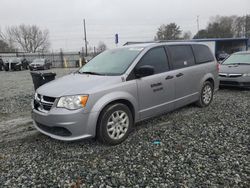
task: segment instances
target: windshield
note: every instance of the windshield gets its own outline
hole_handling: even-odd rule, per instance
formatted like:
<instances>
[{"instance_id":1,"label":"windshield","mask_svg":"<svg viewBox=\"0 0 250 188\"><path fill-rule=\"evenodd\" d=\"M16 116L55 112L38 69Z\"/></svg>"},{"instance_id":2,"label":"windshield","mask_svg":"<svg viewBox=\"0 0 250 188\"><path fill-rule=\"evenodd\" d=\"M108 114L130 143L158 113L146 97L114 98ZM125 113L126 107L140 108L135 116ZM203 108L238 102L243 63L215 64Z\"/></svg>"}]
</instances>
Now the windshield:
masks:
<instances>
[{"instance_id":1,"label":"windshield","mask_svg":"<svg viewBox=\"0 0 250 188\"><path fill-rule=\"evenodd\" d=\"M79 70L79 73L87 73L103 75L120 75L124 73L138 55L143 49L144 48L136 48L133 47L129 48L124 48L109 50L102 53L97 56L91 60Z\"/></svg>"},{"instance_id":2,"label":"windshield","mask_svg":"<svg viewBox=\"0 0 250 188\"><path fill-rule=\"evenodd\" d=\"M244 53L240 54L234 54L232 55L223 62L223 64L227 65L230 64L249 64L250 66L250 53Z\"/></svg>"}]
</instances>

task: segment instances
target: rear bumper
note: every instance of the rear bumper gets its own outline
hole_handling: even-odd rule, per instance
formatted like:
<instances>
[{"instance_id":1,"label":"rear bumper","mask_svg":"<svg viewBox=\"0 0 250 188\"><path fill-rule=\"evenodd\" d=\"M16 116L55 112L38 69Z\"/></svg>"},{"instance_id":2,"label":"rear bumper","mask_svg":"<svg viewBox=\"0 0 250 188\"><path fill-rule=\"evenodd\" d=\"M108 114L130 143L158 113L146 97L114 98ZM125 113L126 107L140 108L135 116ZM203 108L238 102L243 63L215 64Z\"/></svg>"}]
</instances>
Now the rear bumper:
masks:
<instances>
[{"instance_id":1,"label":"rear bumper","mask_svg":"<svg viewBox=\"0 0 250 188\"><path fill-rule=\"evenodd\" d=\"M84 113L82 109L80 110L69 111L69 110L57 108L53 108L48 113L44 113L39 111L35 109L32 110L32 117L34 125L38 131L46 135L58 140L66 141L70 141L82 139L91 137L95 137L96 129L96 125L98 114L97 112L91 113Z\"/></svg>"},{"instance_id":2,"label":"rear bumper","mask_svg":"<svg viewBox=\"0 0 250 188\"><path fill-rule=\"evenodd\" d=\"M244 77L232 78L228 78L222 77L224 78L219 78L220 82L220 86L238 87L250 87L250 77Z\"/></svg>"}]
</instances>

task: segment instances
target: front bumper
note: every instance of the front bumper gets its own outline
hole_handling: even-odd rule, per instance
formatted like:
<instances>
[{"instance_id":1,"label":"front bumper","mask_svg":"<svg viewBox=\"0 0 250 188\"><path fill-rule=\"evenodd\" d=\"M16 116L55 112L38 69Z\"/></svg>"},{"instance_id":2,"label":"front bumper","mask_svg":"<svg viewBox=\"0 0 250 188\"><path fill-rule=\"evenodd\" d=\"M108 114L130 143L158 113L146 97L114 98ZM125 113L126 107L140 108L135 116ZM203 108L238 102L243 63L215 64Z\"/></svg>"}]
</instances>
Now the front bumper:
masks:
<instances>
[{"instance_id":1,"label":"front bumper","mask_svg":"<svg viewBox=\"0 0 250 188\"><path fill-rule=\"evenodd\" d=\"M83 109L70 111L66 109L60 108L53 108L47 113L41 112L35 109L32 109L32 118L35 126L37 130L44 134L49 136L55 139L66 141L70 141L82 139L91 137L95 137L96 130L96 126L98 114L97 112L88 113L84 113Z\"/></svg>"},{"instance_id":2,"label":"front bumper","mask_svg":"<svg viewBox=\"0 0 250 188\"><path fill-rule=\"evenodd\" d=\"M250 77L239 77L235 78L225 77L221 77L219 78L220 84L220 86L224 86L237 87L250 87Z\"/></svg>"}]
</instances>

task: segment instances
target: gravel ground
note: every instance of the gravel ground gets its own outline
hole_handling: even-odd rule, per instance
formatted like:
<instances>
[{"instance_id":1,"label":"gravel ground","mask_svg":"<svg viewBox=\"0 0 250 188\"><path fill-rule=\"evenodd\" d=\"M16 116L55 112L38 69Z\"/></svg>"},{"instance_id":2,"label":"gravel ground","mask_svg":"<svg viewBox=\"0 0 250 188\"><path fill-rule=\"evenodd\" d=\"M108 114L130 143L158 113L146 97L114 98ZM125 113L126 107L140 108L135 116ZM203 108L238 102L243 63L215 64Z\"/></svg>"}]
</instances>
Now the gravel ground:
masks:
<instances>
[{"instance_id":1,"label":"gravel ground","mask_svg":"<svg viewBox=\"0 0 250 188\"><path fill-rule=\"evenodd\" d=\"M30 110L31 100L34 94L34 89L32 79L30 73L30 71L26 70L28 71L16 71L10 72L0 71L0 118L6 120L17 118L28 113L30 114ZM54 72L57 74L56 78L58 78L64 75L74 71L77 69L73 68L71 69L53 69L49 70L49 72Z\"/></svg>"},{"instance_id":2,"label":"gravel ground","mask_svg":"<svg viewBox=\"0 0 250 188\"><path fill-rule=\"evenodd\" d=\"M249 128L250 116L250 90L223 89L217 92L213 102L209 107L201 109L193 105L188 106L167 114L137 124L128 139L123 143L117 146L105 146L92 139L73 142L63 142L51 139L37 132L33 127L29 116L30 106L30 100L33 93L32 84L28 72L0 73L2 81L2 75L8 76L9 83L1 84L0 93L1 93L0 104L1 113L0 128L0 187L185 187L250 187L250 160L249 156L250 148ZM18 75L21 81L17 89L12 79ZM69 71L55 70L58 74L62 75ZM13 106L6 101L13 101Z\"/></svg>"}]
</instances>

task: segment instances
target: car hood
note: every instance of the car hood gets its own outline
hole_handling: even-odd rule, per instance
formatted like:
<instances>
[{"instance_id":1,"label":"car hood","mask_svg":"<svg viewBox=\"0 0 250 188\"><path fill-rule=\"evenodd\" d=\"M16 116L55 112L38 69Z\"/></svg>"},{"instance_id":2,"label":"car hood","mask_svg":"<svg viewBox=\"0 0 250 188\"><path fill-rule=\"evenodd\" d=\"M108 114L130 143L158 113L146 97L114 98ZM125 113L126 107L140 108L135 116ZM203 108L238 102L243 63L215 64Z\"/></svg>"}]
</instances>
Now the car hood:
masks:
<instances>
[{"instance_id":1,"label":"car hood","mask_svg":"<svg viewBox=\"0 0 250 188\"><path fill-rule=\"evenodd\" d=\"M37 63L35 62L34 62L29 65L44 65L44 63L38 62Z\"/></svg>"},{"instance_id":2,"label":"car hood","mask_svg":"<svg viewBox=\"0 0 250 188\"><path fill-rule=\"evenodd\" d=\"M250 65L220 65L220 71L218 72L223 73L235 73L237 74L250 73Z\"/></svg>"},{"instance_id":3,"label":"car hood","mask_svg":"<svg viewBox=\"0 0 250 188\"><path fill-rule=\"evenodd\" d=\"M88 94L90 94L96 90L103 88L122 82L121 76L101 76L97 75L81 74L72 74L65 76L50 82L38 88L37 91L39 94L54 97L59 97L67 95Z\"/></svg>"}]
</instances>

